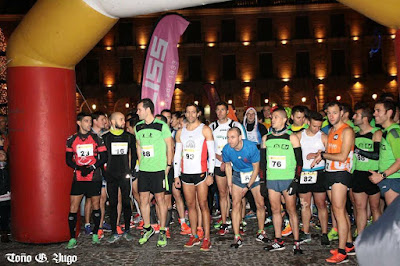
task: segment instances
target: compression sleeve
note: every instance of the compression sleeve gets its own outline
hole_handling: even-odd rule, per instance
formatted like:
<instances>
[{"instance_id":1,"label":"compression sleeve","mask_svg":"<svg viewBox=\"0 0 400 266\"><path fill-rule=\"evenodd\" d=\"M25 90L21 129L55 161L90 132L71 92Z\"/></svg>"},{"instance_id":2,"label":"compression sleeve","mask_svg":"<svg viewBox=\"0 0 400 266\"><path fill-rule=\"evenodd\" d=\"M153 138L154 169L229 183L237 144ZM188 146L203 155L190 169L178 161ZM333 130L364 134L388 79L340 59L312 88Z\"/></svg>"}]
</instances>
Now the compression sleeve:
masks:
<instances>
[{"instance_id":1,"label":"compression sleeve","mask_svg":"<svg viewBox=\"0 0 400 266\"><path fill-rule=\"evenodd\" d=\"M174 178L179 177L181 173L181 168L182 150L183 146L182 143L178 142L177 142L175 146L174 164Z\"/></svg>"},{"instance_id":2,"label":"compression sleeve","mask_svg":"<svg viewBox=\"0 0 400 266\"><path fill-rule=\"evenodd\" d=\"M212 140L208 141L206 141L208 153L208 172L210 173L214 173L215 162L215 158L214 141Z\"/></svg>"},{"instance_id":3,"label":"compression sleeve","mask_svg":"<svg viewBox=\"0 0 400 266\"><path fill-rule=\"evenodd\" d=\"M78 168L77 167L76 163L73 160L73 152L66 152L66 162L68 166L74 169Z\"/></svg>"},{"instance_id":4,"label":"compression sleeve","mask_svg":"<svg viewBox=\"0 0 400 266\"><path fill-rule=\"evenodd\" d=\"M374 147L373 151L365 151L357 148L356 153L361 155L362 156L372 160L379 160L379 154L380 146L380 142L374 142Z\"/></svg>"},{"instance_id":5,"label":"compression sleeve","mask_svg":"<svg viewBox=\"0 0 400 266\"><path fill-rule=\"evenodd\" d=\"M265 148L261 148L260 151L260 168L259 173L260 179L265 181L266 177L266 150Z\"/></svg>"},{"instance_id":6,"label":"compression sleeve","mask_svg":"<svg viewBox=\"0 0 400 266\"><path fill-rule=\"evenodd\" d=\"M302 152L301 147L296 147L298 148L294 148L294 152L296 161L296 170L295 175L300 177L303 165Z\"/></svg>"}]
</instances>

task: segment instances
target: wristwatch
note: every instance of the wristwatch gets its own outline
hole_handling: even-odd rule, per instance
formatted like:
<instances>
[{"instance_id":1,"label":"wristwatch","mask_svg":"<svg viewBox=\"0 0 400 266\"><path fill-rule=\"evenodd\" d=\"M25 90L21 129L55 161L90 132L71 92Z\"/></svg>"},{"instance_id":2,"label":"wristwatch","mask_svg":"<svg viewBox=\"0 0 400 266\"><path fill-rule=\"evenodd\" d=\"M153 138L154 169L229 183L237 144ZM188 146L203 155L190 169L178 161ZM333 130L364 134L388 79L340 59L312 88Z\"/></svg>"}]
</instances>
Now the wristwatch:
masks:
<instances>
[{"instance_id":1,"label":"wristwatch","mask_svg":"<svg viewBox=\"0 0 400 266\"><path fill-rule=\"evenodd\" d=\"M251 190L251 187L248 186L248 184L246 184L246 188L249 190Z\"/></svg>"},{"instance_id":2,"label":"wristwatch","mask_svg":"<svg viewBox=\"0 0 400 266\"><path fill-rule=\"evenodd\" d=\"M384 172L380 172L382 179L386 179L387 178L387 174Z\"/></svg>"},{"instance_id":3,"label":"wristwatch","mask_svg":"<svg viewBox=\"0 0 400 266\"><path fill-rule=\"evenodd\" d=\"M324 159L324 157L325 151L322 151L321 154L321 158Z\"/></svg>"},{"instance_id":4,"label":"wristwatch","mask_svg":"<svg viewBox=\"0 0 400 266\"><path fill-rule=\"evenodd\" d=\"M208 174L206 175L214 177L214 173L208 172Z\"/></svg>"}]
</instances>

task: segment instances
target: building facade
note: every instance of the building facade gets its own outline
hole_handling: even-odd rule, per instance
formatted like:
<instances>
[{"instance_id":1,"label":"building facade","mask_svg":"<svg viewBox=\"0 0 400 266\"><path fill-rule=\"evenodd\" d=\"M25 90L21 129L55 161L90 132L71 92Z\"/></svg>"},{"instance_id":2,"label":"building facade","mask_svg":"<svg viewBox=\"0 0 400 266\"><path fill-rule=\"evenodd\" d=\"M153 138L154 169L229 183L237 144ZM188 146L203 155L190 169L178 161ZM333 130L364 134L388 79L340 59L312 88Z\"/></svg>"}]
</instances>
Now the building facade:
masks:
<instances>
[{"instance_id":1,"label":"building facade","mask_svg":"<svg viewBox=\"0 0 400 266\"><path fill-rule=\"evenodd\" d=\"M287 0L263 1L237 1L176 11L191 22L178 45L180 61L172 107L173 110L182 110L186 103L196 101L205 107L209 104L204 88L204 84L212 84L218 92L221 100L232 101L240 113L248 105L259 107L267 103L277 103L289 106L303 104L319 111L325 102L336 99L353 105L360 100L371 102L383 92L390 92L398 96L396 62L394 48L395 30L384 27L343 5L331 0L307 0L301 1ZM108 112L119 111L128 112L140 98L140 86L146 49L154 26L162 13L126 19L121 19L87 56L76 67L77 85L87 101L77 91L77 111L91 109L102 110ZM0 19L0 27L5 28L6 39L23 16L17 15L2 15Z\"/></svg>"}]
</instances>

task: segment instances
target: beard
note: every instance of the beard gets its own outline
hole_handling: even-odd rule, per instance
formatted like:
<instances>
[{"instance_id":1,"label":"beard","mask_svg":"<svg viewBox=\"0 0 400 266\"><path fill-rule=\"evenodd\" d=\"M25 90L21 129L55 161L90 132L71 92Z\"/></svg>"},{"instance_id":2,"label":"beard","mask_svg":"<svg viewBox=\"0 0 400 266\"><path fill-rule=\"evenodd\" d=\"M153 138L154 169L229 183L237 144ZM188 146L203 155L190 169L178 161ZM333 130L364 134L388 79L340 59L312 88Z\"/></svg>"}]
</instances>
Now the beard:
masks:
<instances>
[{"instance_id":1,"label":"beard","mask_svg":"<svg viewBox=\"0 0 400 266\"><path fill-rule=\"evenodd\" d=\"M125 125L121 124L118 124L118 122L115 126L116 129L125 129Z\"/></svg>"}]
</instances>

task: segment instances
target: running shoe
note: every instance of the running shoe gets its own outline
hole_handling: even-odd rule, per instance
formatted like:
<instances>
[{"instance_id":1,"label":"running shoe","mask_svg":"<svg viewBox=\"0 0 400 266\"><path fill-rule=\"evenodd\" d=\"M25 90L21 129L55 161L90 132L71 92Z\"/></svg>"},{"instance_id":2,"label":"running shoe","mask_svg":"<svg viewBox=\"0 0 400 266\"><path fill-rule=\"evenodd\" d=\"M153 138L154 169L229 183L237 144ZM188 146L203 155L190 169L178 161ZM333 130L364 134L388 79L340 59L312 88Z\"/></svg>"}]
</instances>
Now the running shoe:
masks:
<instances>
[{"instance_id":1,"label":"running shoe","mask_svg":"<svg viewBox=\"0 0 400 266\"><path fill-rule=\"evenodd\" d=\"M200 243L200 239L195 237L191 235L187 243L185 243L184 247L189 248L193 247L193 246L201 244Z\"/></svg>"},{"instance_id":2,"label":"running shoe","mask_svg":"<svg viewBox=\"0 0 400 266\"><path fill-rule=\"evenodd\" d=\"M241 247L242 247L243 243L242 239L239 237L235 237L234 239L234 243L230 245L231 248L235 248L237 249Z\"/></svg>"},{"instance_id":3,"label":"running shoe","mask_svg":"<svg viewBox=\"0 0 400 266\"><path fill-rule=\"evenodd\" d=\"M136 227L137 230L143 230L144 222L142 219Z\"/></svg>"},{"instance_id":4,"label":"running shoe","mask_svg":"<svg viewBox=\"0 0 400 266\"><path fill-rule=\"evenodd\" d=\"M111 235L107 240L107 242L111 244L117 241L121 236L118 234L111 234Z\"/></svg>"},{"instance_id":5,"label":"running shoe","mask_svg":"<svg viewBox=\"0 0 400 266\"><path fill-rule=\"evenodd\" d=\"M229 231L228 229L228 225L226 224L222 224L218 232L216 233L221 236L222 236L226 235Z\"/></svg>"},{"instance_id":6,"label":"running shoe","mask_svg":"<svg viewBox=\"0 0 400 266\"><path fill-rule=\"evenodd\" d=\"M182 223L181 225L181 229L180 234L183 235L187 235L191 234L191 229L186 223Z\"/></svg>"},{"instance_id":7,"label":"running shoe","mask_svg":"<svg viewBox=\"0 0 400 266\"><path fill-rule=\"evenodd\" d=\"M327 259L326 258L326 262L336 264L340 264L345 263L349 261L347 255L343 255L343 254L338 253L334 255Z\"/></svg>"},{"instance_id":8,"label":"running shoe","mask_svg":"<svg viewBox=\"0 0 400 266\"><path fill-rule=\"evenodd\" d=\"M134 239L132 235L129 230L127 231L125 231L122 236L124 238L126 239L124 240L131 241Z\"/></svg>"},{"instance_id":9,"label":"running shoe","mask_svg":"<svg viewBox=\"0 0 400 266\"><path fill-rule=\"evenodd\" d=\"M107 232L110 231L111 231L111 225L107 224L109 223L103 222L102 229Z\"/></svg>"},{"instance_id":10,"label":"running shoe","mask_svg":"<svg viewBox=\"0 0 400 266\"><path fill-rule=\"evenodd\" d=\"M222 217L221 216L221 214L219 210L215 210L212 214L212 218L214 219Z\"/></svg>"},{"instance_id":11,"label":"running shoe","mask_svg":"<svg viewBox=\"0 0 400 266\"><path fill-rule=\"evenodd\" d=\"M68 243L66 247L66 249L73 249L77 247L77 242L75 238L71 238Z\"/></svg>"},{"instance_id":12,"label":"running shoe","mask_svg":"<svg viewBox=\"0 0 400 266\"><path fill-rule=\"evenodd\" d=\"M303 252L300 247L300 243L299 242L295 242L294 246L293 247L293 251L294 255L299 255L303 254Z\"/></svg>"},{"instance_id":13,"label":"running shoe","mask_svg":"<svg viewBox=\"0 0 400 266\"><path fill-rule=\"evenodd\" d=\"M265 231L264 230L261 232L257 233L256 237L256 241L262 242L265 243L270 243L271 241L268 237Z\"/></svg>"},{"instance_id":14,"label":"running shoe","mask_svg":"<svg viewBox=\"0 0 400 266\"><path fill-rule=\"evenodd\" d=\"M286 236L284 237L291 235L292 233L292 228L291 228L289 220L285 220L285 227L283 231L282 232L282 236Z\"/></svg>"},{"instance_id":15,"label":"running shoe","mask_svg":"<svg viewBox=\"0 0 400 266\"><path fill-rule=\"evenodd\" d=\"M322 234L321 237L321 245L330 245L330 242L327 234Z\"/></svg>"},{"instance_id":16,"label":"running shoe","mask_svg":"<svg viewBox=\"0 0 400 266\"><path fill-rule=\"evenodd\" d=\"M144 227L144 232L142 236L139 240L139 244L142 245L146 243L155 232L153 228L150 225L150 227L147 231Z\"/></svg>"},{"instance_id":17,"label":"running shoe","mask_svg":"<svg viewBox=\"0 0 400 266\"><path fill-rule=\"evenodd\" d=\"M222 224L222 218L221 218L219 219L218 219L216 223L213 224L215 225L213 225L215 229L219 229Z\"/></svg>"},{"instance_id":18,"label":"running shoe","mask_svg":"<svg viewBox=\"0 0 400 266\"><path fill-rule=\"evenodd\" d=\"M301 244L306 243L307 243L311 242L312 238L311 239L311 235L309 232L308 234L303 231L300 231L300 242Z\"/></svg>"},{"instance_id":19,"label":"running shoe","mask_svg":"<svg viewBox=\"0 0 400 266\"><path fill-rule=\"evenodd\" d=\"M160 230L160 225L158 224L152 224L151 226L154 230L156 234L158 234Z\"/></svg>"},{"instance_id":20,"label":"running shoe","mask_svg":"<svg viewBox=\"0 0 400 266\"><path fill-rule=\"evenodd\" d=\"M167 244L167 240L166 231L164 230L160 230L158 239L157 243L157 247L165 247Z\"/></svg>"},{"instance_id":21,"label":"running shoe","mask_svg":"<svg viewBox=\"0 0 400 266\"><path fill-rule=\"evenodd\" d=\"M246 233L246 228L242 225L240 225L239 228L239 234L241 235L245 235Z\"/></svg>"},{"instance_id":22,"label":"running shoe","mask_svg":"<svg viewBox=\"0 0 400 266\"><path fill-rule=\"evenodd\" d=\"M345 250L345 251L347 255L352 255L350 256L356 255L355 247L354 245L350 248L349 249L346 245ZM338 249L332 249L331 251L330 249L330 253L333 255L339 254L338 253Z\"/></svg>"},{"instance_id":23,"label":"running shoe","mask_svg":"<svg viewBox=\"0 0 400 266\"><path fill-rule=\"evenodd\" d=\"M97 233L99 239L105 238L104 237L104 233L103 229L99 229L98 231L98 235Z\"/></svg>"},{"instance_id":24,"label":"running shoe","mask_svg":"<svg viewBox=\"0 0 400 266\"><path fill-rule=\"evenodd\" d=\"M122 235L124 232L121 227L121 226L118 225L116 228L117 232L118 235Z\"/></svg>"},{"instance_id":25,"label":"running shoe","mask_svg":"<svg viewBox=\"0 0 400 266\"><path fill-rule=\"evenodd\" d=\"M98 234L93 234L92 237L92 243L93 245L100 244L100 240Z\"/></svg>"},{"instance_id":26,"label":"running shoe","mask_svg":"<svg viewBox=\"0 0 400 266\"><path fill-rule=\"evenodd\" d=\"M328 237L329 241L337 240L339 239L338 232L336 228L332 228L328 234Z\"/></svg>"},{"instance_id":27,"label":"running shoe","mask_svg":"<svg viewBox=\"0 0 400 266\"><path fill-rule=\"evenodd\" d=\"M85 227L85 234L88 235L92 234L92 229L90 224L86 224Z\"/></svg>"},{"instance_id":28,"label":"running shoe","mask_svg":"<svg viewBox=\"0 0 400 266\"><path fill-rule=\"evenodd\" d=\"M272 217L267 217L265 221L265 224L264 224L266 228L269 228L273 226Z\"/></svg>"},{"instance_id":29,"label":"running shoe","mask_svg":"<svg viewBox=\"0 0 400 266\"><path fill-rule=\"evenodd\" d=\"M278 241L276 238L273 243L270 245L266 247L264 247L264 250L271 252L283 250L285 249L284 241L278 242Z\"/></svg>"},{"instance_id":30,"label":"running shoe","mask_svg":"<svg viewBox=\"0 0 400 266\"><path fill-rule=\"evenodd\" d=\"M170 229L171 228L166 228L166 235L167 239L170 239L171 238Z\"/></svg>"},{"instance_id":31,"label":"running shoe","mask_svg":"<svg viewBox=\"0 0 400 266\"><path fill-rule=\"evenodd\" d=\"M245 215L245 219L255 219L256 218L256 214L251 210Z\"/></svg>"},{"instance_id":32,"label":"running shoe","mask_svg":"<svg viewBox=\"0 0 400 266\"><path fill-rule=\"evenodd\" d=\"M197 230L197 234L200 240L202 240L204 237L204 232L202 227L198 227Z\"/></svg>"},{"instance_id":33,"label":"running shoe","mask_svg":"<svg viewBox=\"0 0 400 266\"><path fill-rule=\"evenodd\" d=\"M204 239L200 249L202 251L209 251L211 247L211 241L209 239L205 238Z\"/></svg>"},{"instance_id":34,"label":"running shoe","mask_svg":"<svg viewBox=\"0 0 400 266\"><path fill-rule=\"evenodd\" d=\"M353 234L353 237L354 239L357 238L358 234L358 232L357 228L356 228Z\"/></svg>"},{"instance_id":35,"label":"running shoe","mask_svg":"<svg viewBox=\"0 0 400 266\"><path fill-rule=\"evenodd\" d=\"M143 221L141 216L137 213L134 217L133 220L135 224L140 223L142 221Z\"/></svg>"}]
</instances>

